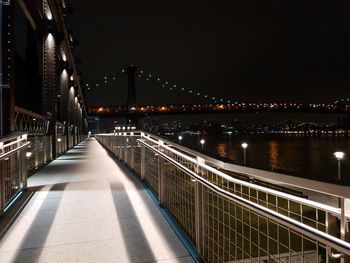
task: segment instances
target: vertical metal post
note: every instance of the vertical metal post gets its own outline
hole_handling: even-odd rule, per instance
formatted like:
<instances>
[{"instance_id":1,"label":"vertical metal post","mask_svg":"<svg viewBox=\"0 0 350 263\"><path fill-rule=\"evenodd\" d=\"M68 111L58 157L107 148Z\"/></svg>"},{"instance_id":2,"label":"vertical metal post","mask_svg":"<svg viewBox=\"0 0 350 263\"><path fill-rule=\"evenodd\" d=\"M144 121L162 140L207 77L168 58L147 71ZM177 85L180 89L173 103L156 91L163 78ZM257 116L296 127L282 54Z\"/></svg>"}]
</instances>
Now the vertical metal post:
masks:
<instances>
[{"instance_id":1,"label":"vertical metal post","mask_svg":"<svg viewBox=\"0 0 350 263\"><path fill-rule=\"evenodd\" d=\"M195 211L196 231L196 246L199 253L203 252L202 251L202 245L201 247L202 241L202 200L202 185L197 180L195 183Z\"/></svg>"},{"instance_id":2,"label":"vertical metal post","mask_svg":"<svg viewBox=\"0 0 350 263\"><path fill-rule=\"evenodd\" d=\"M345 240L346 227L346 223L345 208L345 201L344 197L340 197L339 200L339 206L341 210L340 227L340 238L343 240Z\"/></svg>"},{"instance_id":3,"label":"vertical metal post","mask_svg":"<svg viewBox=\"0 0 350 263\"><path fill-rule=\"evenodd\" d=\"M144 180L145 176L145 146L143 145L141 145L141 161L140 159L141 163L141 179Z\"/></svg>"},{"instance_id":4,"label":"vertical metal post","mask_svg":"<svg viewBox=\"0 0 350 263\"><path fill-rule=\"evenodd\" d=\"M126 134L126 132L123 138L124 138L124 163L127 163L127 154L128 148L127 150L128 142L128 138Z\"/></svg>"},{"instance_id":5,"label":"vertical metal post","mask_svg":"<svg viewBox=\"0 0 350 263\"><path fill-rule=\"evenodd\" d=\"M130 138L131 142L130 140L131 152L131 158L130 165L132 169L136 168L134 166L134 155L135 151L134 146L135 148L134 141L134 134L132 131L130 134Z\"/></svg>"},{"instance_id":6,"label":"vertical metal post","mask_svg":"<svg viewBox=\"0 0 350 263\"><path fill-rule=\"evenodd\" d=\"M203 186L200 182L196 181L195 184L195 212L196 232L196 247L199 254L200 255L202 254L203 250L202 246L203 240L203 201L202 203L203 197ZM197 161L196 174L200 175L200 169L199 165L200 163L204 163L204 159L197 157Z\"/></svg>"},{"instance_id":7,"label":"vertical metal post","mask_svg":"<svg viewBox=\"0 0 350 263\"><path fill-rule=\"evenodd\" d=\"M162 205L163 201L163 184L162 167L162 159L160 155L158 155L157 165L158 171L158 192L159 204ZM164 142L160 140L158 140L158 147L157 145L158 150L160 150L162 145L164 144Z\"/></svg>"},{"instance_id":8,"label":"vertical metal post","mask_svg":"<svg viewBox=\"0 0 350 263\"><path fill-rule=\"evenodd\" d=\"M350 199L348 199L344 198L344 213L345 215L344 220L345 218L344 225L344 240L349 243L350 243L350 238L349 223L346 219L346 215L348 215L350 211ZM349 263L350 261L350 255L344 255L344 261L345 263Z\"/></svg>"},{"instance_id":9,"label":"vertical metal post","mask_svg":"<svg viewBox=\"0 0 350 263\"><path fill-rule=\"evenodd\" d=\"M329 213L327 213L326 216L326 225L327 229L326 229L328 234L335 236L337 235L338 229L337 218L333 215ZM327 253L326 258L327 258L326 262L328 263L332 263L339 262L337 259L333 259L331 256L331 252L332 252L330 248L327 248Z\"/></svg>"},{"instance_id":10,"label":"vertical metal post","mask_svg":"<svg viewBox=\"0 0 350 263\"><path fill-rule=\"evenodd\" d=\"M244 149L244 166L246 166L246 149Z\"/></svg>"},{"instance_id":11,"label":"vertical metal post","mask_svg":"<svg viewBox=\"0 0 350 263\"><path fill-rule=\"evenodd\" d=\"M122 142L122 136L120 136L117 138L118 146L118 157L121 161L122 157L121 155L122 153L122 145L121 140Z\"/></svg>"},{"instance_id":12,"label":"vertical metal post","mask_svg":"<svg viewBox=\"0 0 350 263\"><path fill-rule=\"evenodd\" d=\"M49 160L53 160L53 151L52 147L51 138L52 135L51 135L48 137L49 141Z\"/></svg>"},{"instance_id":13,"label":"vertical metal post","mask_svg":"<svg viewBox=\"0 0 350 263\"><path fill-rule=\"evenodd\" d=\"M66 138L65 137L66 145L66 150L65 148L66 152L70 147L69 146L69 128L68 121L65 121L64 124L66 126L64 126ZM69 111L68 106L65 110ZM67 119L68 117L68 112L67 114Z\"/></svg>"},{"instance_id":14,"label":"vertical metal post","mask_svg":"<svg viewBox=\"0 0 350 263\"><path fill-rule=\"evenodd\" d=\"M34 145L31 146L34 147L34 159L35 161L34 160L35 167L38 167L39 165L39 148L40 144L38 138L38 136L34 136ZM45 147L45 145L43 142L43 147Z\"/></svg>"},{"instance_id":15,"label":"vertical metal post","mask_svg":"<svg viewBox=\"0 0 350 263\"><path fill-rule=\"evenodd\" d=\"M27 147L25 148L20 150L20 155L19 159L21 167L20 174L20 185L21 189L26 189L27 187L27 160L26 155Z\"/></svg>"},{"instance_id":16,"label":"vertical metal post","mask_svg":"<svg viewBox=\"0 0 350 263\"><path fill-rule=\"evenodd\" d=\"M114 136L114 146L115 150L114 153L115 151L115 156L118 157L119 157L119 150L118 146L119 148L118 140L118 136L116 136L118 135Z\"/></svg>"},{"instance_id":17,"label":"vertical metal post","mask_svg":"<svg viewBox=\"0 0 350 263\"><path fill-rule=\"evenodd\" d=\"M4 160L1 160L0 158L0 214L1 214L4 208L3 206L4 200L3 196L5 191L4 190L4 166L3 168L4 164Z\"/></svg>"}]
</instances>

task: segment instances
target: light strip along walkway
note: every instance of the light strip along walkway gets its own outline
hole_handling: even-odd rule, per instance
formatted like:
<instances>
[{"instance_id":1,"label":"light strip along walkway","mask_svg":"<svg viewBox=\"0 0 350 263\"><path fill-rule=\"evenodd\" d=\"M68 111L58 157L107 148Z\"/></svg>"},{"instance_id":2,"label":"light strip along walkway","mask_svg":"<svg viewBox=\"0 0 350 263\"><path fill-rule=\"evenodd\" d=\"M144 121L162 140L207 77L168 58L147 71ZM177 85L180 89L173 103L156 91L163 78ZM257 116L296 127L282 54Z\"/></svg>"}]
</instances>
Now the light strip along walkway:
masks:
<instances>
[{"instance_id":1,"label":"light strip along walkway","mask_svg":"<svg viewBox=\"0 0 350 263\"><path fill-rule=\"evenodd\" d=\"M30 190L36 190L35 194L23 210L12 226L0 242L0 262L119 262L161 262L165 263L176 262L193 262L192 258L150 197L142 184L129 170L111 158L104 148L95 139L91 138L81 143L29 178L28 186Z\"/></svg>"}]
</instances>

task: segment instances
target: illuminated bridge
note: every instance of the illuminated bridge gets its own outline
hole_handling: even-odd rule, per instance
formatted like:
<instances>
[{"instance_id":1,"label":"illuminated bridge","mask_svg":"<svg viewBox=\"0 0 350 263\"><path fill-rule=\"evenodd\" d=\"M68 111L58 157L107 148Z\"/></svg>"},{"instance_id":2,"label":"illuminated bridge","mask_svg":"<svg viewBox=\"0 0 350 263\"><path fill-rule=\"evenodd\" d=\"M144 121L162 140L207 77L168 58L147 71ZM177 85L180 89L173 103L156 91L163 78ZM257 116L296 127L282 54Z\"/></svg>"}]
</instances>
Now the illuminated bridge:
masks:
<instances>
[{"instance_id":1,"label":"illuminated bridge","mask_svg":"<svg viewBox=\"0 0 350 263\"><path fill-rule=\"evenodd\" d=\"M174 114L194 114L227 113L322 113L350 114L350 99L340 99L331 103L306 103L284 102L239 102L229 98L222 98L215 96L210 96L194 90L187 90L169 82L156 77L154 74L149 74L131 65L126 70L122 69L119 73L115 73L109 76L105 76L101 80L94 84L86 84L87 91L103 89L107 90L117 88L115 81L120 78L127 75L128 79L127 99L125 105L106 105L88 106L88 114L108 117L118 117L141 118L147 115L157 115L161 114L165 115ZM170 91L181 96L182 98L190 96L196 98L197 104L166 104L168 105L150 104L144 105L136 102L141 98L137 98L136 85L136 81L141 81L148 82L147 84L154 88L161 88L155 92L158 97Z\"/></svg>"},{"instance_id":2,"label":"illuminated bridge","mask_svg":"<svg viewBox=\"0 0 350 263\"><path fill-rule=\"evenodd\" d=\"M67 5L61 0L33 0L9 1L4 0L0 3L1 25L1 40L0 99L0 262L184 262L230 262L235 263L258 262L296 262L317 263L350 262L350 188L226 163L137 129L124 129L112 134L98 134L94 137L88 137L87 114L118 114L129 117L134 114L240 112L321 112L348 113L349 106L337 104L235 103L213 99L209 104L144 106L137 105L134 80L135 69L129 67L129 92L126 106L87 108L84 91L74 54L74 38L66 27ZM15 42L24 38L24 51ZM24 25L27 31L13 30ZM25 58L17 57L20 52ZM171 89L179 88L172 84Z\"/></svg>"},{"instance_id":3,"label":"illuminated bridge","mask_svg":"<svg viewBox=\"0 0 350 263\"><path fill-rule=\"evenodd\" d=\"M156 115L161 114L165 115L174 114L196 114L219 113L321 113L350 114L350 98L345 98L339 99L333 102L325 103L308 103L286 102L249 102L237 101L231 98L225 98L200 92L194 89L188 90L175 84L157 77L157 74L150 74L141 69L135 68L137 67L132 65L113 73L105 76L93 84L86 84L87 92L96 91L94 92L105 91L119 88L115 81L124 77L128 77L128 85L126 103L122 105L97 105L88 107L88 111L89 115L94 115L114 117L125 117L132 116L140 118L146 115ZM164 105L158 104L144 104L137 102L143 99L137 97L136 81L143 87L151 88L150 93L157 94L158 98L168 92L179 95L182 98L187 97L191 97L199 103L185 104L168 104Z\"/></svg>"}]
</instances>

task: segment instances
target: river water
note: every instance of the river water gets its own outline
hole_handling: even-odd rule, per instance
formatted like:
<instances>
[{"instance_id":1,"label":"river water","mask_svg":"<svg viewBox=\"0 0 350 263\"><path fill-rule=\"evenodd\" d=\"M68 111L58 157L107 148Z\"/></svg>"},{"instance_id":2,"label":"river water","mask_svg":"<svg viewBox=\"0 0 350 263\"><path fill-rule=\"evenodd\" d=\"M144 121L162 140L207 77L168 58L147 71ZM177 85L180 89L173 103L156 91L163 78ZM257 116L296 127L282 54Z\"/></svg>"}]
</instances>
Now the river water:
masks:
<instances>
[{"instance_id":1,"label":"river water","mask_svg":"<svg viewBox=\"0 0 350 263\"><path fill-rule=\"evenodd\" d=\"M243 164L243 149L240 147L242 142L248 142L247 155L247 166L306 178L344 185L350 185L350 160L346 157L341 163L341 175L342 179L338 181L337 161L332 154L336 151L343 151L350 156L350 137L346 136L321 136L289 135L215 135L195 136L184 136L180 144L199 151L203 151L205 154L237 164ZM199 140L205 138L205 143L202 148ZM177 136L171 139L177 141Z\"/></svg>"}]
</instances>

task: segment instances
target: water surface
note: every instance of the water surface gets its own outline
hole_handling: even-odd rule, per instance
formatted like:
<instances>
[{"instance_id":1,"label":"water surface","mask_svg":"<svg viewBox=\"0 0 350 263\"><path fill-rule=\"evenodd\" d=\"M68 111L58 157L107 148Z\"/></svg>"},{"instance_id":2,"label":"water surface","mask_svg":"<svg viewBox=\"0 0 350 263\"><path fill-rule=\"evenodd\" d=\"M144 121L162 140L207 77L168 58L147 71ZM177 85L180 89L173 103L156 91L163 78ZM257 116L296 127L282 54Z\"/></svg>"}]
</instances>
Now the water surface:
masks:
<instances>
[{"instance_id":1,"label":"water surface","mask_svg":"<svg viewBox=\"0 0 350 263\"><path fill-rule=\"evenodd\" d=\"M183 136L181 144L190 148L201 151L200 139L204 138L206 142L203 147L203 152L211 156L224 159L224 160L238 164L243 164L243 149L240 147L242 142L248 142L247 155L247 166L312 179L334 183L350 185L350 163L347 157L341 163L341 171L342 181L337 181L337 162L333 155L334 152L340 150L350 155L350 137L346 136L337 136L273 135L210 135L200 136ZM177 137L173 137L172 140L177 140Z\"/></svg>"}]
</instances>

